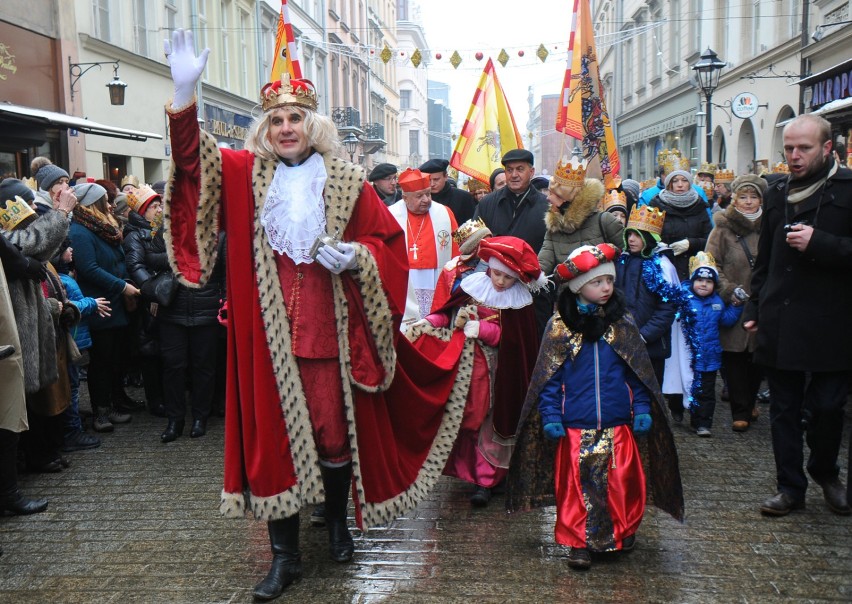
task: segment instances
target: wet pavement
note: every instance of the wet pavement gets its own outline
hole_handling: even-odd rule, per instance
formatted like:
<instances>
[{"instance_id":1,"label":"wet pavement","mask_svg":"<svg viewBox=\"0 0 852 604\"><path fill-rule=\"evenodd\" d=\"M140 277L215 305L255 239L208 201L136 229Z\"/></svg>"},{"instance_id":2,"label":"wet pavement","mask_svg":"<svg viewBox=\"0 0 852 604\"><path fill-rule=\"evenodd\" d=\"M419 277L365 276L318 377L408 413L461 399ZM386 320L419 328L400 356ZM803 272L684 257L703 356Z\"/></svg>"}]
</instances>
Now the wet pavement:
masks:
<instances>
[{"instance_id":1,"label":"wet pavement","mask_svg":"<svg viewBox=\"0 0 852 604\"><path fill-rule=\"evenodd\" d=\"M328 560L325 531L302 522L303 580L286 590L280 601L369 603L374 602L795 602L852 601L852 517L835 516L825 507L819 487L809 488L806 510L781 518L762 518L757 509L763 499L774 492L774 471L766 406L760 406L765 416L747 433L732 433L728 405L717 406L712 439L701 439L678 426L676 430L688 515L683 525L652 507L647 512L633 552L594 557L590 572L573 572L566 564L567 549L555 544L553 537L554 508L508 516L498 495L486 509L472 509L468 501L472 487L444 477L427 501L388 528L357 536L354 562L341 566ZM270 556L264 523L220 518L217 511L222 473L223 420L212 417L207 436L199 439L182 438L165 446L158 441L166 420L135 412L133 421L104 436L100 449L67 454L73 466L59 474L21 476L21 484L27 495L49 498L49 511L30 517L0 517L0 602L123 603L201 603L252 602L252 586L266 574ZM844 481L848 440L844 440L841 458ZM852 405L847 406L847 421L852 425Z\"/></svg>"}]
</instances>

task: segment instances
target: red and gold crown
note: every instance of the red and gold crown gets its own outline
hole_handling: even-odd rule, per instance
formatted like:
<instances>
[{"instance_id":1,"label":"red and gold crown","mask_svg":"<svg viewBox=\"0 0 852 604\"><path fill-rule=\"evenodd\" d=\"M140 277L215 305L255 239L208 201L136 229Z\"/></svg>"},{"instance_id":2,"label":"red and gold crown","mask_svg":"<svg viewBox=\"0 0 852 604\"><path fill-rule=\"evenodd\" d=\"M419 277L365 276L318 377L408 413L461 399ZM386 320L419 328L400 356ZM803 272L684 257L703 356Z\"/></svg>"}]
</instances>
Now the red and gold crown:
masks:
<instances>
[{"instance_id":1,"label":"red and gold crown","mask_svg":"<svg viewBox=\"0 0 852 604\"><path fill-rule=\"evenodd\" d=\"M626 212L626 195L623 191L619 191L616 189L612 189L604 197L601 201L602 211L608 211L612 208L619 208Z\"/></svg>"},{"instance_id":2,"label":"red and gold crown","mask_svg":"<svg viewBox=\"0 0 852 604\"><path fill-rule=\"evenodd\" d=\"M626 227L627 229L632 228L649 232L653 234L661 235L665 218L666 212L646 205L639 207L635 207L631 210Z\"/></svg>"},{"instance_id":3,"label":"red and gold crown","mask_svg":"<svg viewBox=\"0 0 852 604\"><path fill-rule=\"evenodd\" d=\"M657 180L652 178L652 179L645 180L640 182L640 191L644 191L648 189L652 188L657 185Z\"/></svg>"},{"instance_id":4,"label":"red and gold crown","mask_svg":"<svg viewBox=\"0 0 852 604\"><path fill-rule=\"evenodd\" d=\"M779 162L772 167L772 173L789 174L789 169L788 165L784 162Z\"/></svg>"},{"instance_id":5,"label":"red and gold crown","mask_svg":"<svg viewBox=\"0 0 852 604\"><path fill-rule=\"evenodd\" d=\"M688 171L690 168L689 163L689 159L682 156L679 149L664 149L658 152L657 159L658 165L668 174L676 170L684 170Z\"/></svg>"},{"instance_id":6,"label":"red and gold crown","mask_svg":"<svg viewBox=\"0 0 852 604\"><path fill-rule=\"evenodd\" d=\"M0 207L0 228L7 231L12 231L24 221L31 216L35 215L35 212L29 204L22 198L16 195L14 199L5 200L5 207Z\"/></svg>"},{"instance_id":7,"label":"red and gold crown","mask_svg":"<svg viewBox=\"0 0 852 604\"><path fill-rule=\"evenodd\" d=\"M466 241L475 235L478 235L480 240L484 236L491 236L490 231L481 217L474 219L470 219L458 226L457 230L453 232L452 236L455 242L460 246Z\"/></svg>"},{"instance_id":8,"label":"red and gold crown","mask_svg":"<svg viewBox=\"0 0 852 604\"><path fill-rule=\"evenodd\" d=\"M736 176L732 170L724 169L720 169L715 172L714 176L714 180L716 183L729 184L735 180Z\"/></svg>"},{"instance_id":9,"label":"red and gold crown","mask_svg":"<svg viewBox=\"0 0 852 604\"><path fill-rule=\"evenodd\" d=\"M555 172L550 183L569 187L583 187L585 180L586 168L583 162L575 156L569 161L564 163L560 160L557 164Z\"/></svg>"},{"instance_id":10,"label":"red and gold crown","mask_svg":"<svg viewBox=\"0 0 852 604\"><path fill-rule=\"evenodd\" d=\"M260 97L263 111L268 111L279 107L290 106L298 106L313 111L317 110L318 104L316 91L313 83L306 79L294 79L285 73L280 80L266 84L261 91Z\"/></svg>"}]
</instances>

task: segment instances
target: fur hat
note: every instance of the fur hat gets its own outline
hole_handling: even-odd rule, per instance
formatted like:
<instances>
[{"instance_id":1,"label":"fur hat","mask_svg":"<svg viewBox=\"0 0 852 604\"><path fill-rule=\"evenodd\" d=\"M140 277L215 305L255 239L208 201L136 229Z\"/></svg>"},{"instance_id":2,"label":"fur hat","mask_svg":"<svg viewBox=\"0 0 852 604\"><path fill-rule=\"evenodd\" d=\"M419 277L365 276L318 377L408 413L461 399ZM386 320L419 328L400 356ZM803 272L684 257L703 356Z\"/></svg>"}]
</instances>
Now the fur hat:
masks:
<instances>
[{"instance_id":1,"label":"fur hat","mask_svg":"<svg viewBox=\"0 0 852 604\"><path fill-rule=\"evenodd\" d=\"M537 255L529 244L519 238L510 236L501 236L481 240L479 250L479 257L491 267L503 271L516 277L531 291L537 291L546 285L547 281L540 267Z\"/></svg>"},{"instance_id":2,"label":"fur hat","mask_svg":"<svg viewBox=\"0 0 852 604\"><path fill-rule=\"evenodd\" d=\"M664 183L664 187L667 189L672 180L677 176L683 176L687 181L691 183L692 179L691 175L688 171L684 170L674 170L666 175Z\"/></svg>"},{"instance_id":3,"label":"fur hat","mask_svg":"<svg viewBox=\"0 0 852 604\"><path fill-rule=\"evenodd\" d=\"M74 186L74 192L77 198L78 203L82 206L89 206L95 203L101 199L107 196L107 192L105 188L95 183L83 183Z\"/></svg>"},{"instance_id":4,"label":"fur hat","mask_svg":"<svg viewBox=\"0 0 852 604\"><path fill-rule=\"evenodd\" d=\"M408 168L400 175L398 183L403 192L418 192L426 189L430 189L430 178L428 174L424 174L418 169L414 169Z\"/></svg>"},{"instance_id":5,"label":"fur hat","mask_svg":"<svg viewBox=\"0 0 852 604\"><path fill-rule=\"evenodd\" d=\"M475 252L480 242L486 237L490 237L493 235L481 218L469 220L460 225L457 230L453 232L453 238L459 247L460 254L463 256L469 256Z\"/></svg>"},{"instance_id":6,"label":"fur hat","mask_svg":"<svg viewBox=\"0 0 852 604\"><path fill-rule=\"evenodd\" d=\"M741 187L752 187L762 200L767 188L767 181L761 177L753 174L747 174L736 178L731 185L734 196Z\"/></svg>"},{"instance_id":7,"label":"fur hat","mask_svg":"<svg viewBox=\"0 0 852 604\"><path fill-rule=\"evenodd\" d=\"M698 278L704 278L711 279L718 284L718 268L715 260L711 253L701 251L689 259L690 282Z\"/></svg>"},{"instance_id":8,"label":"fur hat","mask_svg":"<svg viewBox=\"0 0 852 604\"><path fill-rule=\"evenodd\" d=\"M62 168L53 164L47 164L39 169L35 176L39 189L47 191L58 181L62 178L70 178L69 174Z\"/></svg>"},{"instance_id":9,"label":"fur hat","mask_svg":"<svg viewBox=\"0 0 852 604\"><path fill-rule=\"evenodd\" d=\"M581 246L573 251L563 263L557 265L556 271L562 280L567 282L569 289L575 294L579 292L585 284L602 275L610 275L615 278L615 268L614 261L620 254L620 249L610 243L602 243L595 246L587 245Z\"/></svg>"}]
</instances>

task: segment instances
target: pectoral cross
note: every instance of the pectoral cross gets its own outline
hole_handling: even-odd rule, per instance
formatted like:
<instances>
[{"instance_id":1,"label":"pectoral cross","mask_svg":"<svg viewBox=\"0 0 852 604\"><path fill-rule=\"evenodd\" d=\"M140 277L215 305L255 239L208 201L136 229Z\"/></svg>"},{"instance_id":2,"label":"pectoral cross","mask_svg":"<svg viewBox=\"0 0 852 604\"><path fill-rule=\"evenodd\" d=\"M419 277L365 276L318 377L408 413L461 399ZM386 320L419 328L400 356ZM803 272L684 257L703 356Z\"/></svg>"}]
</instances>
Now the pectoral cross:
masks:
<instances>
[{"instance_id":1,"label":"pectoral cross","mask_svg":"<svg viewBox=\"0 0 852 604\"><path fill-rule=\"evenodd\" d=\"M416 242L414 242L414 243L409 249L410 252L413 252L413 259L416 260L418 259L417 251L418 249Z\"/></svg>"}]
</instances>

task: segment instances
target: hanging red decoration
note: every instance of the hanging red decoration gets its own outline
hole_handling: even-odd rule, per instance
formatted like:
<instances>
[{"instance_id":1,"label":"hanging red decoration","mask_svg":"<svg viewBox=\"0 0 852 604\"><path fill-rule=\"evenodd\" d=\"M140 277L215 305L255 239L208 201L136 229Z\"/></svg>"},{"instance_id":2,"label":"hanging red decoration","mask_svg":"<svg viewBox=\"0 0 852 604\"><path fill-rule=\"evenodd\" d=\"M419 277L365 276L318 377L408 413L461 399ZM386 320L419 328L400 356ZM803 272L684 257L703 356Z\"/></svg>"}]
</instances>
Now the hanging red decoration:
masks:
<instances>
[{"instance_id":1,"label":"hanging red decoration","mask_svg":"<svg viewBox=\"0 0 852 604\"><path fill-rule=\"evenodd\" d=\"M475 58L479 61L481 61L483 57L484 56L482 52L478 52L475 54Z\"/></svg>"},{"instance_id":2,"label":"hanging red decoration","mask_svg":"<svg viewBox=\"0 0 852 604\"><path fill-rule=\"evenodd\" d=\"M525 53L524 54L524 50L519 50L517 54L518 54L519 57L523 57Z\"/></svg>"},{"instance_id":3,"label":"hanging red decoration","mask_svg":"<svg viewBox=\"0 0 852 604\"><path fill-rule=\"evenodd\" d=\"M436 60L441 60L442 58L442 54L440 53L436 53L435 56Z\"/></svg>"}]
</instances>

